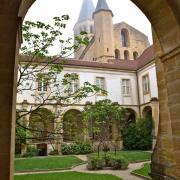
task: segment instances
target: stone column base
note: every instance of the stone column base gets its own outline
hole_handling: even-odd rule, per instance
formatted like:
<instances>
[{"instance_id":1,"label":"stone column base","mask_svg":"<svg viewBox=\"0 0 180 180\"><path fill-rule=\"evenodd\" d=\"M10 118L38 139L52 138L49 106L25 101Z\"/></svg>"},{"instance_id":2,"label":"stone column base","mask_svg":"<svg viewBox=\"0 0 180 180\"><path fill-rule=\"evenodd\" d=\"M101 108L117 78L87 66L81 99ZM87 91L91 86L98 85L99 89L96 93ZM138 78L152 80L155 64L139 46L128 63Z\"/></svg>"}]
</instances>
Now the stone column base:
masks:
<instances>
[{"instance_id":1,"label":"stone column base","mask_svg":"<svg viewBox=\"0 0 180 180\"><path fill-rule=\"evenodd\" d=\"M169 177L165 175L154 173L150 173L150 177L151 176L153 180L177 180L177 179L173 177Z\"/></svg>"},{"instance_id":2,"label":"stone column base","mask_svg":"<svg viewBox=\"0 0 180 180\"><path fill-rule=\"evenodd\" d=\"M166 169L163 165L155 163L153 163L153 167L151 163L151 169L152 173L151 171L150 176L151 176L153 180L178 180L177 178L173 177L172 177L165 175Z\"/></svg>"}]
</instances>

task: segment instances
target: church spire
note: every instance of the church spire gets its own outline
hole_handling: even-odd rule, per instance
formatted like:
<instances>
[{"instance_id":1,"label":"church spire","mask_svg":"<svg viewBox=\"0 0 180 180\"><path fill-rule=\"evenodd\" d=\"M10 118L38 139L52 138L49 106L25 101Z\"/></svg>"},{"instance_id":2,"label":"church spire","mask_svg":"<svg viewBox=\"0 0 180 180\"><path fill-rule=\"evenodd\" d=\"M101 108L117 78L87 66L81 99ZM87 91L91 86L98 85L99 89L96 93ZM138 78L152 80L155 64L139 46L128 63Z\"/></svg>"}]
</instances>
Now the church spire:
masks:
<instances>
[{"instance_id":1,"label":"church spire","mask_svg":"<svg viewBox=\"0 0 180 180\"><path fill-rule=\"evenodd\" d=\"M111 12L112 16L113 16L112 10L110 9L106 1L107 0L98 0L98 1L94 14L100 11L107 11Z\"/></svg>"},{"instance_id":2,"label":"church spire","mask_svg":"<svg viewBox=\"0 0 180 180\"><path fill-rule=\"evenodd\" d=\"M94 5L92 1L93 0L83 0L83 2L79 16L78 21L78 22L90 19L91 21L93 13L95 9Z\"/></svg>"}]
</instances>

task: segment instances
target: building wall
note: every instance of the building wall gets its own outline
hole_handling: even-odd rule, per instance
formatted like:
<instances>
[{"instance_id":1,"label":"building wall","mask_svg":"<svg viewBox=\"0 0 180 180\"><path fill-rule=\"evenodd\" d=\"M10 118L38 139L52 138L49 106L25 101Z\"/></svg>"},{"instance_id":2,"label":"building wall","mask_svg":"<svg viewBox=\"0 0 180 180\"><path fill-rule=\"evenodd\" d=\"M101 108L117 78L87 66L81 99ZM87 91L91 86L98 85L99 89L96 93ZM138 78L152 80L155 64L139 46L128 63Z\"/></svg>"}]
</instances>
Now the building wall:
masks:
<instances>
[{"instance_id":1,"label":"building wall","mask_svg":"<svg viewBox=\"0 0 180 180\"><path fill-rule=\"evenodd\" d=\"M124 51L127 50L129 51L130 59L131 60L133 60L133 52L138 52L139 55L141 55L146 48L150 45L149 42L148 37L144 34L127 24L128 23L123 22L114 25L114 33L115 49L118 49L120 52L120 59L124 59ZM127 30L129 38L129 46L127 47L122 47L122 39L121 32L123 29Z\"/></svg>"},{"instance_id":2,"label":"building wall","mask_svg":"<svg viewBox=\"0 0 180 180\"><path fill-rule=\"evenodd\" d=\"M157 85L156 68L155 63L152 64L138 71L138 75L139 89L140 100L140 104L142 104L150 102L151 98L158 98L158 89ZM146 95L144 94L143 89L143 76L146 76L144 75L148 75L149 79L150 93Z\"/></svg>"},{"instance_id":3,"label":"building wall","mask_svg":"<svg viewBox=\"0 0 180 180\"><path fill-rule=\"evenodd\" d=\"M59 83L61 81L63 77L66 73L74 73L78 74L80 86L83 86L84 82L88 81L89 83L94 84L96 83L96 77L103 77L105 80L105 88L108 92L108 96L97 95L83 99L79 104L84 104L88 101L93 102L104 99L110 99L114 102L117 102L122 105L135 105L135 106L139 104L138 99L138 95L139 93L140 104L144 104L145 103L150 102L151 98L155 97L158 98L157 80L156 77L156 68L154 63L151 64L144 68L139 70L136 76L136 72L132 71L124 71L118 70L90 68L86 67L69 66L65 66L63 71L61 75L58 76ZM26 100L30 103L37 103L35 100L34 95L39 92L37 90L33 91L23 91L17 94L17 103L21 103L25 100ZM129 96L123 96L122 93L122 79L130 79L131 87L130 85L131 91L131 95ZM144 95L143 90L143 84L142 80L144 75L149 75L150 93L149 95ZM37 86L37 82L32 83L35 89ZM28 80L27 82L24 82L24 84L28 84ZM61 83L60 83L60 87L62 87ZM137 79L138 81L138 87L137 84ZM137 78L138 75L138 80Z\"/></svg>"},{"instance_id":4,"label":"building wall","mask_svg":"<svg viewBox=\"0 0 180 180\"><path fill-rule=\"evenodd\" d=\"M94 18L95 36L95 43L94 41L95 49L95 59L100 62L106 62L106 59L109 59L114 58L114 35L113 28L112 13L109 11L99 11L94 14Z\"/></svg>"},{"instance_id":5,"label":"building wall","mask_svg":"<svg viewBox=\"0 0 180 180\"><path fill-rule=\"evenodd\" d=\"M142 111L147 105L152 107L152 111L153 121L155 129L155 134L156 136L158 131L159 115L159 111L158 104L154 102L150 102L152 97L158 97L157 88L157 82L156 77L155 66L154 61L153 63L142 69L137 72L135 71L126 71L109 69L84 67L72 66L64 66L63 72L57 77L60 83L65 74L70 73L76 73L79 77L79 86L81 87L86 81L92 84L96 84L96 77L103 77L105 80L105 89L109 94L105 96L99 94L83 99L79 102L73 105L59 105L55 102L50 102L42 107L49 110L53 113L61 112L61 116L57 119L59 120L54 124L54 130L58 126L63 124L63 114L70 110L77 110L80 112L82 112L86 103L86 102L90 102L94 103L100 100L109 99L113 102L118 102L123 108L130 109L134 111L137 118L142 116ZM37 102L35 97L39 92L37 90L33 91L23 91L17 94L17 104L16 109L24 109L31 110L37 107ZM145 74L149 74L151 94L148 98L143 95L142 84L142 78ZM122 96L122 79L130 79L130 84L131 92L129 96ZM46 143L48 147L47 146L48 154L52 149L51 145L48 141L36 142L38 143L29 142L28 144L32 145L36 147L39 144ZM63 136L61 135L56 137L55 141L53 145L58 149L62 149L61 148L58 142L63 140ZM118 140L117 144L119 149L123 148L122 147L122 142ZM115 129L113 130L113 136L115 140L117 136ZM37 82L33 82L33 87L36 89L37 87ZM29 124L30 120L28 115L27 120L27 125ZM29 80L23 83L25 84L31 81ZM26 152L26 147L25 149L21 152ZM59 88L62 88L61 82ZM138 102L140 98L140 103ZM148 103L144 105L144 103ZM63 128L61 131L63 132Z\"/></svg>"},{"instance_id":6,"label":"building wall","mask_svg":"<svg viewBox=\"0 0 180 180\"><path fill-rule=\"evenodd\" d=\"M81 59L91 61L107 62L108 59L115 58L115 50L119 50L120 52L120 58L118 59L125 59L124 55L124 51L128 51L129 53L129 58L130 60L134 60L133 52L137 52L139 57L143 52L144 50L148 48L150 44L147 36L124 22L112 25L111 26L112 22L111 14L107 14L107 12L101 12L101 16L97 17L96 20L95 25L94 23L95 29L94 41L83 53L82 48L79 53L83 55ZM122 43L122 39L121 32L123 29L127 30L128 34L128 46L123 48ZM103 18L106 18L106 21L103 20ZM105 17L108 16L110 17ZM108 48L108 53L107 51Z\"/></svg>"}]
</instances>

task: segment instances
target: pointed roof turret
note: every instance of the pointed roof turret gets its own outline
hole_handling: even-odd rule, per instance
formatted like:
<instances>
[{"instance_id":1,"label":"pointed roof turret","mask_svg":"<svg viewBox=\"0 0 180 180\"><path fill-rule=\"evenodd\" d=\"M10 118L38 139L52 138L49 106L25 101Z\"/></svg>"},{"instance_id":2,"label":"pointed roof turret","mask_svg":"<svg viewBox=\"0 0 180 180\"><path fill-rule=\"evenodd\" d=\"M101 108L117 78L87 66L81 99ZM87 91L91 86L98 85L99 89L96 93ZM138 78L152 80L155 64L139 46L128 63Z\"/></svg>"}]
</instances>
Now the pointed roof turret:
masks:
<instances>
[{"instance_id":1,"label":"pointed roof turret","mask_svg":"<svg viewBox=\"0 0 180 180\"><path fill-rule=\"evenodd\" d=\"M100 11L107 11L111 12L111 13L113 17L113 12L112 11L109 7L106 1L107 0L98 0L98 1L94 14Z\"/></svg>"},{"instance_id":2,"label":"pointed roof turret","mask_svg":"<svg viewBox=\"0 0 180 180\"><path fill-rule=\"evenodd\" d=\"M83 2L79 16L78 21L78 22L83 21L88 19L92 19L92 16L95 9L94 5L92 1L93 0L83 0Z\"/></svg>"}]
</instances>

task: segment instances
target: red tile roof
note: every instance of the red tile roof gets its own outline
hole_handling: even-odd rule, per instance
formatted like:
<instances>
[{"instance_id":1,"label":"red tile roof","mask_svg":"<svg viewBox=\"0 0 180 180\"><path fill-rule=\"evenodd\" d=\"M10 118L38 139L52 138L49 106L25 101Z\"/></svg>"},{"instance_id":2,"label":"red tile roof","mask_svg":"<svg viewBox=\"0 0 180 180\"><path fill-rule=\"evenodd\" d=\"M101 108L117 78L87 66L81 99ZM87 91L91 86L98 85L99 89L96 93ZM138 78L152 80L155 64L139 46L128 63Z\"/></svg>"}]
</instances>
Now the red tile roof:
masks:
<instances>
[{"instance_id":1,"label":"red tile roof","mask_svg":"<svg viewBox=\"0 0 180 180\"><path fill-rule=\"evenodd\" d=\"M79 66L83 67L100 68L110 69L123 70L136 71L141 68L142 68L146 65L154 60L154 50L153 46L148 47L137 60L118 60L114 59L108 60L108 63L103 63L92 61L87 61L72 59L66 59L65 61L65 65L70 66ZM20 62L29 62L31 58L22 56L19 57ZM63 61L63 60L64 59L60 58L53 63L59 63ZM39 61L42 63L46 63L48 59L43 59Z\"/></svg>"},{"instance_id":2,"label":"red tile roof","mask_svg":"<svg viewBox=\"0 0 180 180\"><path fill-rule=\"evenodd\" d=\"M101 68L113 69L122 70L128 70L135 71L143 67L152 61L153 61L154 57L154 50L153 46L150 46L150 47L146 49L140 57L136 60L118 60L114 59L112 60L108 60L108 63L102 63L91 61L87 61L72 59L68 59L65 63L65 65L74 66L90 67Z\"/></svg>"}]
</instances>

